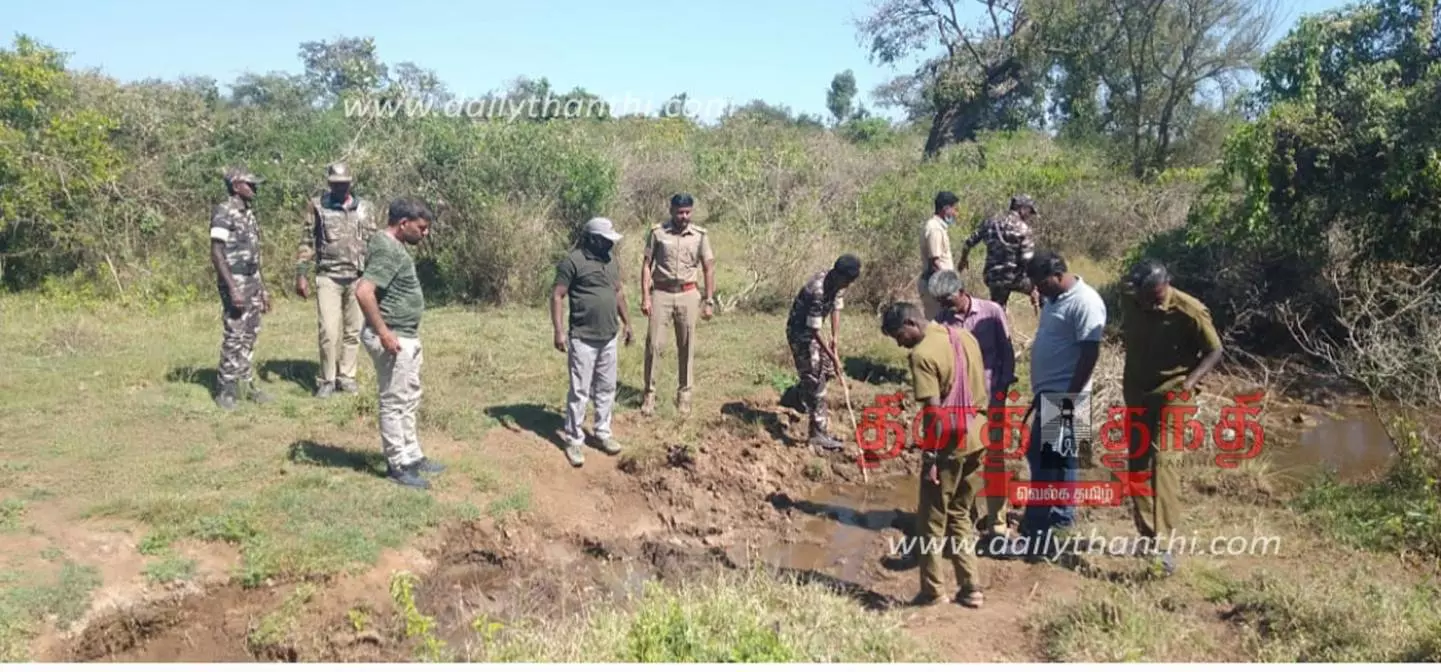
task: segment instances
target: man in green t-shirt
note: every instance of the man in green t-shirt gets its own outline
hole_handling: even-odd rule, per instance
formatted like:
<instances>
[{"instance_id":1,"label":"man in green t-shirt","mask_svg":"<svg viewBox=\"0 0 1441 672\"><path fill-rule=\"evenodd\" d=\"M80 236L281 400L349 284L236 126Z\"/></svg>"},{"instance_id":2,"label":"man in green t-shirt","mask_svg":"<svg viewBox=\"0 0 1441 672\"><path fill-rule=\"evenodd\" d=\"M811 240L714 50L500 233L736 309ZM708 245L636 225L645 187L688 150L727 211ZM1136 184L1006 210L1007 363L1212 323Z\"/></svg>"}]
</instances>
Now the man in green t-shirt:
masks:
<instances>
[{"instance_id":1,"label":"man in green t-shirt","mask_svg":"<svg viewBox=\"0 0 1441 672\"><path fill-rule=\"evenodd\" d=\"M622 238L608 218L596 217L587 222L578 247L557 265L551 305L555 349L568 353L570 382L564 427L565 453L572 466L579 467L585 462L582 447L585 437L582 427L589 401L593 397L595 405L594 433L602 451L614 456L622 450L612 436L610 424L617 383L617 348L618 334L623 324L626 346L631 345L633 339L622 288L619 264L612 254L613 246ZM569 335L562 331L562 307L569 296Z\"/></svg>"},{"instance_id":2,"label":"man in green t-shirt","mask_svg":"<svg viewBox=\"0 0 1441 672\"><path fill-rule=\"evenodd\" d=\"M428 233L434 214L423 202L412 198L400 198L390 204L387 228L369 237L364 270L355 292L366 321L361 340L373 360L378 379L379 425L383 450L388 462L388 477L401 485L425 489L430 485L420 474L440 472L444 467L424 457L419 444L416 427L416 416L422 393L420 378L422 352L418 329L424 307L424 299L413 260L404 245L417 245Z\"/></svg>"}]
</instances>

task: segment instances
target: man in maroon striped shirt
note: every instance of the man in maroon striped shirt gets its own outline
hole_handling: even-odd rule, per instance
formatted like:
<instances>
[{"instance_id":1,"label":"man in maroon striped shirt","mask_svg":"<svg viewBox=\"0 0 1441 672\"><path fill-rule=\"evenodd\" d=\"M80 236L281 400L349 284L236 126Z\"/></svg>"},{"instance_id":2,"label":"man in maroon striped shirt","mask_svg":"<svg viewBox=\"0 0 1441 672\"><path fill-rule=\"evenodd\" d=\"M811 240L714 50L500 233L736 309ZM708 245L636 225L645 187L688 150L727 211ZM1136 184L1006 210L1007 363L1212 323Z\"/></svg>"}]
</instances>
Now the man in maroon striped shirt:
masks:
<instances>
[{"instance_id":1,"label":"man in maroon striped shirt","mask_svg":"<svg viewBox=\"0 0 1441 672\"><path fill-rule=\"evenodd\" d=\"M978 341L984 363L989 403L992 409L991 418L997 418L1005 405L1011 386L1015 384L1015 356L1005 309L998 303L970 295L965 289L963 281L957 272L947 269L933 273L928 283L928 290L940 305L942 310L932 318L942 325L957 325L969 331ZM1005 495L986 496L986 515L971 518L979 521L979 528L996 534L1006 534L1006 528L1003 516ZM992 450L985 461L987 471L995 472L1005 471L1004 459L1000 450ZM994 443L1000 439L1000 431L992 431L989 440Z\"/></svg>"}]
</instances>

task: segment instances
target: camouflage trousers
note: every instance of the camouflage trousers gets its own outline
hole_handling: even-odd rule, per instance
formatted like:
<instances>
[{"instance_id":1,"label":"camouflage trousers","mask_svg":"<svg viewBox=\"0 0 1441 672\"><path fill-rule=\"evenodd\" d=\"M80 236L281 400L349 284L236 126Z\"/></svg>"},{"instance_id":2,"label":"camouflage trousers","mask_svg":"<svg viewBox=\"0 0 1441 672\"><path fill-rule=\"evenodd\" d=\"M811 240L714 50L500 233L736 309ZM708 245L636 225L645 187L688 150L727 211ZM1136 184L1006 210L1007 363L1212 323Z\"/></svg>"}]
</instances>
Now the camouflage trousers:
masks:
<instances>
[{"instance_id":1,"label":"camouflage trousers","mask_svg":"<svg viewBox=\"0 0 1441 672\"><path fill-rule=\"evenodd\" d=\"M219 289L222 307L223 334L218 371L218 380L222 384L251 381L253 377L253 351L261 325L261 318L263 311L262 293L259 278L254 276L233 276L245 302L239 306L232 305L228 292L223 287Z\"/></svg>"},{"instance_id":2,"label":"camouflage trousers","mask_svg":"<svg viewBox=\"0 0 1441 672\"><path fill-rule=\"evenodd\" d=\"M828 380L837 377L834 365L818 343L808 334L795 334L788 333L787 337L799 378L801 401L809 412L810 436L828 434L829 417L826 397Z\"/></svg>"},{"instance_id":3,"label":"camouflage trousers","mask_svg":"<svg viewBox=\"0 0 1441 672\"><path fill-rule=\"evenodd\" d=\"M1032 284L1026 276L1023 268L1013 263L987 267L984 272L984 280L990 292L990 299L1005 308L1012 293L1019 293L1029 296L1032 289Z\"/></svg>"}]
</instances>

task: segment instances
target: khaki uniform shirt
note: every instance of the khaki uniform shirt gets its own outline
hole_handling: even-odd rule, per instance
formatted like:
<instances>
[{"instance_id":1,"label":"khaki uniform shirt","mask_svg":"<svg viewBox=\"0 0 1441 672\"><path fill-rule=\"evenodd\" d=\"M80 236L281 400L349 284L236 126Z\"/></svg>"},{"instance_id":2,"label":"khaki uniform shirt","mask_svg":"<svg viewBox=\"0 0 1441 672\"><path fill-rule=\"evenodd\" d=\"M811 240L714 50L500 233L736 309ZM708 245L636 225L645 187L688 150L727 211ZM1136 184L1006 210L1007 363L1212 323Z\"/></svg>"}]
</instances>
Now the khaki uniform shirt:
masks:
<instances>
[{"instance_id":1,"label":"khaki uniform shirt","mask_svg":"<svg viewBox=\"0 0 1441 672\"><path fill-rule=\"evenodd\" d=\"M922 226L921 237L921 276L928 278L932 273L931 258L939 258L943 269L954 269L954 265L948 229L943 219L934 215Z\"/></svg>"},{"instance_id":2,"label":"khaki uniform shirt","mask_svg":"<svg viewBox=\"0 0 1441 672\"><path fill-rule=\"evenodd\" d=\"M682 233L674 232L672 224L668 221L652 228L646 235L646 263L651 267L653 282L656 287L667 287L682 284L699 282L702 275L702 261L713 261L714 257L707 231L692 224Z\"/></svg>"},{"instance_id":3,"label":"khaki uniform shirt","mask_svg":"<svg viewBox=\"0 0 1441 672\"><path fill-rule=\"evenodd\" d=\"M1125 352L1125 363L1123 377L1123 393L1128 404L1139 404L1146 396L1163 395L1165 391L1176 388L1204 357L1222 346L1207 307L1196 298L1172 287L1157 310L1142 309L1131 296L1122 297L1122 333Z\"/></svg>"}]
</instances>

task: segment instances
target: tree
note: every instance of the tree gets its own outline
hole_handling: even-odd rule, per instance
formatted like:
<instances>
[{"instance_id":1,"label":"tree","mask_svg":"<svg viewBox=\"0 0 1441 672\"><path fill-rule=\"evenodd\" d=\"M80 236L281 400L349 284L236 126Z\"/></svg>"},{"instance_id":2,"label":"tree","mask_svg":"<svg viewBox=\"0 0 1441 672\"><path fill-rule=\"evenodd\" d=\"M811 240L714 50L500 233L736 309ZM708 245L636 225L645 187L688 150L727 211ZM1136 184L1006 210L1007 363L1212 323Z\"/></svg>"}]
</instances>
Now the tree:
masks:
<instances>
[{"instance_id":1,"label":"tree","mask_svg":"<svg viewBox=\"0 0 1441 672\"><path fill-rule=\"evenodd\" d=\"M981 0L986 16L975 26L964 25L959 18L956 0L882 0L870 16L857 24L862 35L869 39L871 61L892 65L917 52L939 45L945 52L922 63L907 85L920 87L934 112L924 154L931 158L944 146L960 141L974 141L979 131L989 129L1015 129L1037 121L1041 118L1043 51L1038 47L1036 22L1029 16L1024 0Z\"/></svg>"},{"instance_id":2,"label":"tree","mask_svg":"<svg viewBox=\"0 0 1441 672\"><path fill-rule=\"evenodd\" d=\"M827 108L834 117L837 124L842 123L851 116L854 97L858 91L853 71L848 69L833 78L830 88L827 93Z\"/></svg>"},{"instance_id":3,"label":"tree","mask_svg":"<svg viewBox=\"0 0 1441 672\"><path fill-rule=\"evenodd\" d=\"M1041 32L1056 65L1055 86L1056 109L1072 137L1092 137L1107 133L1124 145L1136 178L1165 171L1170 165L1177 139L1207 114L1201 109L1203 88L1212 84L1224 93L1235 88L1263 52L1265 40L1273 25L1274 11L1269 5L1251 0L1035 0L1047 17Z\"/></svg>"},{"instance_id":4,"label":"tree","mask_svg":"<svg viewBox=\"0 0 1441 672\"><path fill-rule=\"evenodd\" d=\"M387 68L378 58L374 39L369 37L361 38L341 37L331 41L313 41L302 43L299 51L304 67L306 80L333 102L350 94L369 94L383 87L387 82Z\"/></svg>"}]
</instances>

